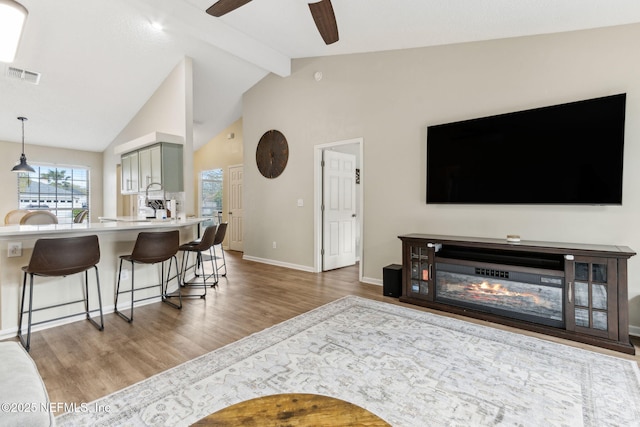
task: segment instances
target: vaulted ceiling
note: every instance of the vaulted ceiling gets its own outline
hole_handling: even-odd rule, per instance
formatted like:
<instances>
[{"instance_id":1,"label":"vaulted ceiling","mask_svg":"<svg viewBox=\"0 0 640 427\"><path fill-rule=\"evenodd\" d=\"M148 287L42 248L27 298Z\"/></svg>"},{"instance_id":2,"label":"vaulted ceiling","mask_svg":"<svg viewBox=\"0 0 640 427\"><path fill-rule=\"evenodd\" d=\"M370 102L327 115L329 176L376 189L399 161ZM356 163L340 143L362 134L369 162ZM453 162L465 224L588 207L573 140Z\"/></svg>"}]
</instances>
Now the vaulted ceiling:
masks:
<instances>
[{"instance_id":1,"label":"vaulted ceiling","mask_svg":"<svg viewBox=\"0 0 640 427\"><path fill-rule=\"evenodd\" d=\"M25 125L26 143L96 151L104 151L184 56L194 58L194 147L199 148L242 115L241 95L270 72L285 77L290 73L291 59L428 46L568 31L640 22L640 1L631 0L332 0L340 37L338 42L326 46L316 28L305 0L255 0L218 19L204 12L215 0L18 0L30 11L16 60L11 64L0 63L0 140L20 142L22 125L16 118L22 115L30 119ZM41 74L39 84L8 76L9 66ZM160 24L163 29L155 29L152 23Z\"/></svg>"}]
</instances>

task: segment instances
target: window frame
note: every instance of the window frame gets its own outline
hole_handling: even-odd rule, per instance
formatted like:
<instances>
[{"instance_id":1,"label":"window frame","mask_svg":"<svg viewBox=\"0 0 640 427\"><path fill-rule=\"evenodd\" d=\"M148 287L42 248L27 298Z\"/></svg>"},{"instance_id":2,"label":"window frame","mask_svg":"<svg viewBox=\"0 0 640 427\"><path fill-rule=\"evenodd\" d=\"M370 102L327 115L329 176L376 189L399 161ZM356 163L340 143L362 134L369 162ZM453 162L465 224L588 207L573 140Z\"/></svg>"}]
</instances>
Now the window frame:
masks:
<instances>
[{"instance_id":1,"label":"window frame","mask_svg":"<svg viewBox=\"0 0 640 427\"><path fill-rule=\"evenodd\" d=\"M17 172L17 200L19 209L34 210L48 210L55 214L60 224L71 224L78 213L86 209L90 211L91 205L90 179L91 169L87 166L38 163L31 163L36 172Z\"/></svg>"}]
</instances>

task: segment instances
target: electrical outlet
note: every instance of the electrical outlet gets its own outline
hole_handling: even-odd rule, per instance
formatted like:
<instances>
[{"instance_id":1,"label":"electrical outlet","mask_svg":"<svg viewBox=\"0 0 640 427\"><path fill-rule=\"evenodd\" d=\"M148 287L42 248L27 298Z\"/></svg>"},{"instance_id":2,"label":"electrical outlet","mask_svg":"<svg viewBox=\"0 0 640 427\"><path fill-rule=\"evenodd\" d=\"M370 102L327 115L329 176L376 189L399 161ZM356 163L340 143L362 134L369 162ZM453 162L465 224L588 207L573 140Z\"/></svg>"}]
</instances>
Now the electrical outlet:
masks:
<instances>
[{"instance_id":1,"label":"electrical outlet","mask_svg":"<svg viewBox=\"0 0 640 427\"><path fill-rule=\"evenodd\" d=\"M22 242L9 242L8 245L8 257L18 257L22 256Z\"/></svg>"},{"instance_id":2,"label":"electrical outlet","mask_svg":"<svg viewBox=\"0 0 640 427\"><path fill-rule=\"evenodd\" d=\"M274 240L272 245L273 249L276 249L277 247L277 245L275 241Z\"/></svg>"},{"instance_id":3,"label":"electrical outlet","mask_svg":"<svg viewBox=\"0 0 640 427\"><path fill-rule=\"evenodd\" d=\"M121 273L120 271L120 276L121 280L128 280L129 278L129 270L127 269L122 269Z\"/></svg>"}]
</instances>

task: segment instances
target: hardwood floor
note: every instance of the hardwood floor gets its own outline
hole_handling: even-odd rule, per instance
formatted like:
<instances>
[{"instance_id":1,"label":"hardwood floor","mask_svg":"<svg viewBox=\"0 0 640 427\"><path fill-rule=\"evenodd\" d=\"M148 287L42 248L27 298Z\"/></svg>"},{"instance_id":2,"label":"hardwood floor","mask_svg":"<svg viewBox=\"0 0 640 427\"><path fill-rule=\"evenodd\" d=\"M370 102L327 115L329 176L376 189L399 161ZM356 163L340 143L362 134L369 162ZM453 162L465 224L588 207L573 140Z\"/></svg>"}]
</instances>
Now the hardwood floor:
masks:
<instances>
[{"instance_id":1,"label":"hardwood floor","mask_svg":"<svg viewBox=\"0 0 640 427\"><path fill-rule=\"evenodd\" d=\"M242 260L242 254L227 251L228 276L221 279L217 289L209 291L206 300L198 298L184 299L182 311L158 302L135 309L134 320L130 325L114 313L105 315L105 331L99 332L85 320L37 332L32 335L31 354L43 378L52 402L61 403L78 403L89 402L268 327L347 295L354 295L406 306L425 311L430 310L415 306L399 303L397 299L383 296L381 286L359 283L357 267L351 267L318 274L310 273ZM632 356L544 336L547 339L639 361L640 356ZM463 318L476 323L488 325L486 322ZM501 329L514 330L505 326L490 325Z\"/></svg>"}]
</instances>

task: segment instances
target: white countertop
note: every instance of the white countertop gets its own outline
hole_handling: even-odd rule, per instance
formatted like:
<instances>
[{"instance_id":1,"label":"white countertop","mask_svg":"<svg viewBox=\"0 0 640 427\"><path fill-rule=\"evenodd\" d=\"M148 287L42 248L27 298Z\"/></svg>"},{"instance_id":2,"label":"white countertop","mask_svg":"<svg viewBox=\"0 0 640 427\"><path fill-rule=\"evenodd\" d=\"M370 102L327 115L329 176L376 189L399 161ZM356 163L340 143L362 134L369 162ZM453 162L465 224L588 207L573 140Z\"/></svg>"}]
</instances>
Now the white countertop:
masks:
<instances>
[{"instance_id":1,"label":"white countertop","mask_svg":"<svg viewBox=\"0 0 640 427\"><path fill-rule=\"evenodd\" d=\"M197 225L209 219L207 218L188 218L183 220L171 219L139 219L136 217L105 217L100 219L106 222L98 222L75 224L27 225L9 225L0 227L0 239L12 238L16 238L36 235L44 237L48 235L62 234L66 233L79 234L99 233L117 231L136 230L140 230L152 228L173 228Z\"/></svg>"}]
</instances>

